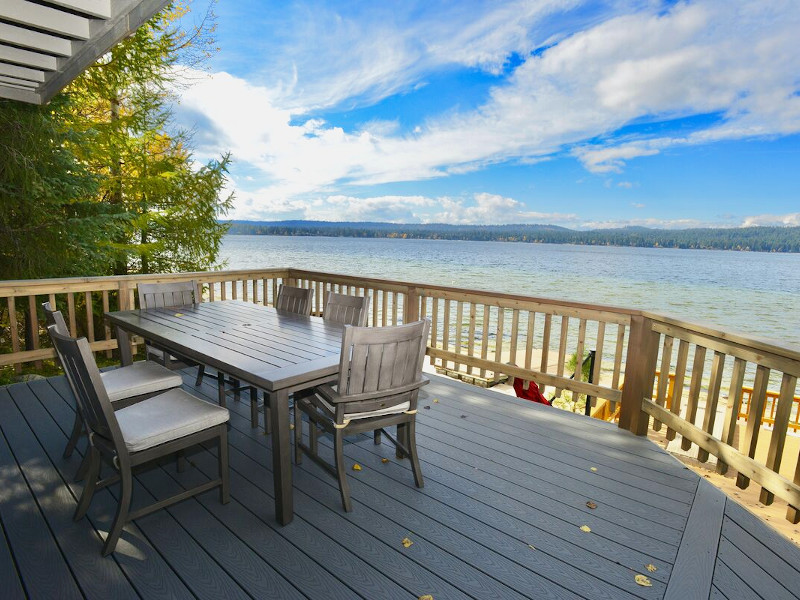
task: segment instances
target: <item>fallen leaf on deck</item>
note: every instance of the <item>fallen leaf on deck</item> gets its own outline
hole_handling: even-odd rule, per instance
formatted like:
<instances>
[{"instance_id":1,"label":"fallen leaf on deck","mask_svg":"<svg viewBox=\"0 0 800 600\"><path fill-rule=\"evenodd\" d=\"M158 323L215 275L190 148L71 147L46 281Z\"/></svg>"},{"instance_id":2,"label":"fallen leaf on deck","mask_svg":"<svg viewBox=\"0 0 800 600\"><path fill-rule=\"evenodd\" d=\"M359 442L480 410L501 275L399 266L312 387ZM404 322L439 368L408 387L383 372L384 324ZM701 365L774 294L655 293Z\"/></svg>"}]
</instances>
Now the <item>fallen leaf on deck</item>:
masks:
<instances>
[{"instance_id":1,"label":"fallen leaf on deck","mask_svg":"<svg viewBox=\"0 0 800 600\"><path fill-rule=\"evenodd\" d=\"M536 550L535 546L531 544L529 544L528 547L532 550Z\"/></svg>"},{"instance_id":2,"label":"fallen leaf on deck","mask_svg":"<svg viewBox=\"0 0 800 600\"><path fill-rule=\"evenodd\" d=\"M424 409L429 410L431 407L428 405L427 405L423 407Z\"/></svg>"},{"instance_id":3,"label":"fallen leaf on deck","mask_svg":"<svg viewBox=\"0 0 800 600\"><path fill-rule=\"evenodd\" d=\"M360 465L357 463L355 463L352 468L355 471L361 471L362 469L361 465Z\"/></svg>"},{"instance_id":4,"label":"fallen leaf on deck","mask_svg":"<svg viewBox=\"0 0 800 600\"><path fill-rule=\"evenodd\" d=\"M580 527L581 530L588 533L589 532L591 532L591 528L589 526L585 525L584 525Z\"/></svg>"},{"instance_id":5,"label":"fallen leaf on deck","mask_svg":"<svg viewBox=\"0 0 800 600\"><path fill-rule=\"evenodd\" d=\"M383 463L388 463L389 461L389 459L387 458L382 458L381 461Z\"/></svg>"},{"instance_id":6,"label":"fallen leaf on deck","mask_svg":"<svg viewBox=\"0 0 800 600\"><path fill-rule=\"evenodd\" d=\"M402 543L405 548L409 548L414 542L408 538L407 537L402 540Z\"/></svg>"},{"instance_id":7,"label":"fallen leaf on deck","mask_svg":"<svg viewBox=\"0 0 800 600\"><path fill-rule=\"evenodd\" d=\"M586 504L586 506L590 509L595 509L597 508L597 504L595 502L591 501L587 501Z\"/></svg>"},{"instance_id":8,"label":"fallen leaf on deck","mask_svg":"<svg viewBox=\"0 0 800 600\"><path fill-rule=\"evenodd\" d=\"M181 317L185 315L182 313L175 313L174 316L177 317Z\"/></svg>"},{"instance_id":9,"label":"fallen leaf on deck","mask_svg":"<svg viewBox=\"0 0 800 600\"><path fill-rule=\"evenodd\" d=\"M638 573L635 577L635 582L639 585L645 587L652 587L652 583L651 582L646 576L639 574Z\"/></svg>"},{"instance_id":10,"label":"fallen leaf on deck","mask_svg":"<svg viewBox=\"0 0 800 600\"><path fill-rule=\"evenodd\" d=\"M462 415L464 414L460 415L460 418L465 419L467 418L467 415Z\"/></svg>"},{"instance_id":11,"label":"fallen leaf on deck","mask_svg":"<svg viewBox=\"0 0 800 600\"><path fill-rule=\"evenodd\" d=\"M292 430L296 427L295 426L293 423L289 425L290 430Z\"/></svg>"},{"instance_id":12,"label":"fallen leaf on deck","mask_svg":"<svg viewBox=\"0 0 800 600\"><path fill-rule=\"evenodd\" d=\"M436 399L433 399L434 404L435 403L439 403L439 399L438 398L434 398Z\"/></svg>"},{"instance_id":13,"label":"fallen leaf on deck","mask_svg":"<svg viewBox=\"0 0 800 600\"><path fill-rule=\"evenodd\" d=\"M589 469L593 472L597 472L597 467L592 467Z\"/></svg>"},{"instance_id":14,"label":"fallen leaf on deck","mask_svg":"<svg viewBox=\"0 0 800 600\"><path fill-rule=\"evenodd\" d=\"M423 595L418 598L418 600L434 600L434 597L431 595Z\"/></svg>"},{"instance_id":15,"label":"fallen leaf on deck","mask_svg":"<svg viewBox=\"0 0 800 600\"><path fill-rule=\"evenodd\" d=\"M657 571L657 567L656 566L652 564L648 564L647 566L646 564L646 568L649 572L653 572Z\"/></svg>"}]
</instances>

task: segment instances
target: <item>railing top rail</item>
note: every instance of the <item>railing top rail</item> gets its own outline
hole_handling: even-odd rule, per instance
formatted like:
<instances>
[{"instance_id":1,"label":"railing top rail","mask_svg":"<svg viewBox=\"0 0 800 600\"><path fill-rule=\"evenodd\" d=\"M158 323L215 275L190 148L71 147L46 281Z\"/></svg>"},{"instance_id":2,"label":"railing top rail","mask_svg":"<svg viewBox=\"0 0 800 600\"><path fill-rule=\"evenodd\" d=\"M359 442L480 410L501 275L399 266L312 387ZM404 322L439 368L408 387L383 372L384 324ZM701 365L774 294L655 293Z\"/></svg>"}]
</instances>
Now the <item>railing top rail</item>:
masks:
<instances>
[{"instance_id":1,"label":"railing top rail","mask_svg":"<svg viewBox=\"0 0 800 600\"><path fill-rule=\"evenodd\" d=\"M270 269L235 270L186 272L165 274L147 274L83 277L32 279L28 280L0 280L0 297L23 296L36 294L57 293L79 291L97 291L117 289L119 283L124 282L135 283L141 281L151 282L189 280L194 279L200 281L217 281L221 279L234 279L238 277L257 278L263 275L287 277L288 273L288 268L272 268Z\"/></svg>"},{"instance_id":2,"label":"railing top rail","mask_svg":"<svg viewBox=\"0 0 800 600\"><path fill-rule=\"evenodd\" d=\"M800 350L783 345L777 341L765 338L761 338L733 331L722 330L710 324L699 322L689 322L677 317L644 311L642 315L656 322L679 330L685 330L697 336L703 337L724 346L731 346L732 353L736 354L735 347L745 348L757 352L764 353L795 361L800 361Z\"/></svg>"},{"instance_id":3,"label":"railing top rail","mask_svg":"<svg viewBox=\"0 0 800 600\"><path fill-rule=\"evenodd\" d=\"M405 289L414 288L417 292L429 295L434 291L443 294L476 296L481 299L505 300L511 302L536 303L545 306L557 306L629 316L643 314L638 310L606 305L586 303L557 299L506 293L489 290L484 290L406 281L335 274L289 268L289 276L294 278L319 279L329 278L339 281L351 281L361 287L393 287Z\"/></svg>"}]
</instances>

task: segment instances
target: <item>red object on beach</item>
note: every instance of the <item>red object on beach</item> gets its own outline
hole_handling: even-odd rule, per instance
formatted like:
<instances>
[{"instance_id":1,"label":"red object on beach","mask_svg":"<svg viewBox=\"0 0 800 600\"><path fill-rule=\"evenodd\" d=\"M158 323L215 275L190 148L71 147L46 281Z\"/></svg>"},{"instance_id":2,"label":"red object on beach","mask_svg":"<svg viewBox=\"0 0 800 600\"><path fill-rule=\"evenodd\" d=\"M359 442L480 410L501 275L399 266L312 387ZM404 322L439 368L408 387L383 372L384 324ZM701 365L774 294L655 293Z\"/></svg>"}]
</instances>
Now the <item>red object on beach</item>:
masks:
<instances>
[{"instance_id":1,"label":"red object on beach","mask_svg":"<svg viewBox=\"0 0 800 600\"><path fill-rule=\"evenodd\" d=\"M516 396L522 399L551 406L553 403L543 396L537 384L533 381L529 381L527 390L524 386L527 381L516 377L515 376L513 385Z\"/></svg>"}]
</instances>

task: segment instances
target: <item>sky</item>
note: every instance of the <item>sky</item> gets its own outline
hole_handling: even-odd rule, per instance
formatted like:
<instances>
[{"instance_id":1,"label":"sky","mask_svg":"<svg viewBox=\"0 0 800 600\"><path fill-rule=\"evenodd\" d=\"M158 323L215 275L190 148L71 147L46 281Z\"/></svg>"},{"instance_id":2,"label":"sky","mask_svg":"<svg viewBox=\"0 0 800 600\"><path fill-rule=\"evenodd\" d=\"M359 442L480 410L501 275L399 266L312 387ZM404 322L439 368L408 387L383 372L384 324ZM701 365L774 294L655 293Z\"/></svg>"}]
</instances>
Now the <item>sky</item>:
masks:
<instances>
[{"instance_id":1,"label":"sky","mask_svg":"<svg viewBox=\"0 0 800 600\"><path fill-rule=\"evenodd\" d=\"M224 0L216 5L218 51L179 93L174 122L194 132L195 159L208 161L230 152L233 159L227 189L236 195L229 218L252 220L310 220L477 224L544 223L579 229L633 225L670 228L800 224L800 0L703 0L676 2L650 0L410 1L297 1ZM187 19L200 18L205 8L199 0Z\"/></svg>"}]
</instances>

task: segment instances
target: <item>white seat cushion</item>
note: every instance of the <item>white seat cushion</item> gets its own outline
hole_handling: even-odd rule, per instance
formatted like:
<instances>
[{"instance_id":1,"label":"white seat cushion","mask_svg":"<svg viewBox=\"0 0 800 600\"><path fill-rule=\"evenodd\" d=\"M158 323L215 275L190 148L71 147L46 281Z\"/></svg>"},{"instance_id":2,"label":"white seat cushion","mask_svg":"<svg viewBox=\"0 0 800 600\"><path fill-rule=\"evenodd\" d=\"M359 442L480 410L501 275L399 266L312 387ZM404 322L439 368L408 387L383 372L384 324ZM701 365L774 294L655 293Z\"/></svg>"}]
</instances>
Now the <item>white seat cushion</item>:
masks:
<instances>
[{"instance_id":1,"label":"white seat cushion","mask_svg":"<svg viewBox=\"0 0 800 600\"><path fill-rule=\"evenodd\" d=\"M199 432L229 420L229 413L227 409L204 401L180 389L174 389L119 410L115 412L126 447L130 453L140 451Z\"/></svg>"},{"instance_id":2,"label":"white seat cushion","mask_svg":"<svg viewBox=\"0 0 800 600\"><path fill-rule=\"evenodd\" d=\"M151 394L181 386L182 382L180 375L152 361L138 361L129 366L119 368L101 373L102 379L111 402L146 394Z\"/></svg>"},{"instance_id":3,"label":"white seat cushion","mask_svg":"<svg viewBox=\"0 0 800 600\"><path fill-rule=\"evenodd\" d=\"M344 420L351 420L367 418L387 415L401 413L409 409L411 403L405 402L400 404L367 412L344 413ZM330 412L331 416L335 416L335 407L329 403L321 396L317 394L317 396L326 409Z\"/></svg>"}]
</instances>

